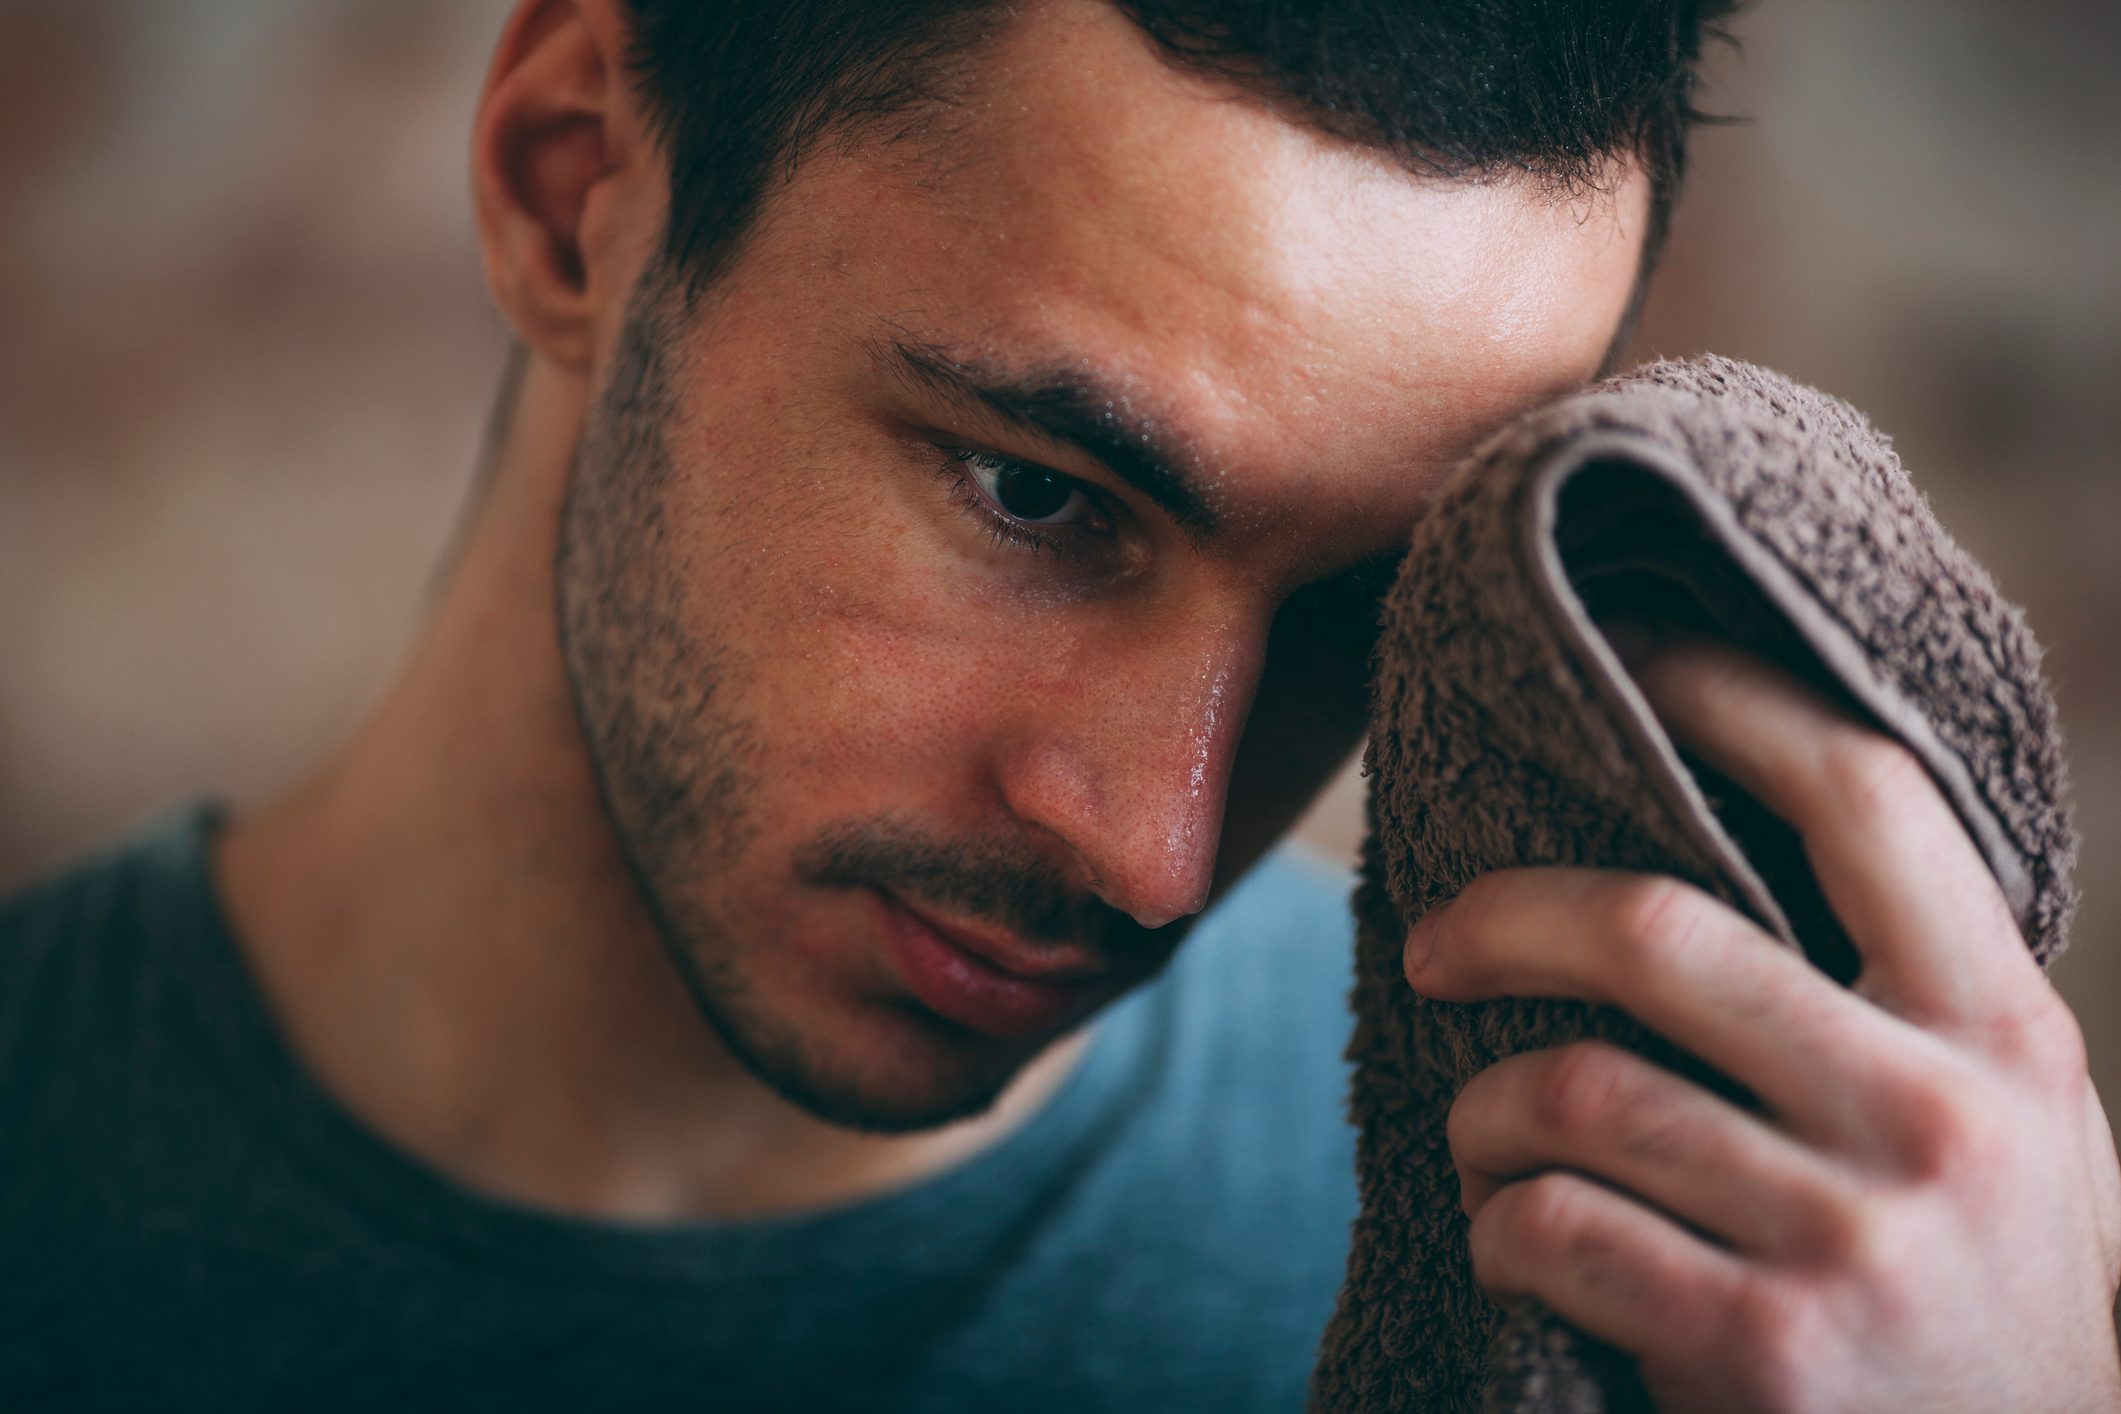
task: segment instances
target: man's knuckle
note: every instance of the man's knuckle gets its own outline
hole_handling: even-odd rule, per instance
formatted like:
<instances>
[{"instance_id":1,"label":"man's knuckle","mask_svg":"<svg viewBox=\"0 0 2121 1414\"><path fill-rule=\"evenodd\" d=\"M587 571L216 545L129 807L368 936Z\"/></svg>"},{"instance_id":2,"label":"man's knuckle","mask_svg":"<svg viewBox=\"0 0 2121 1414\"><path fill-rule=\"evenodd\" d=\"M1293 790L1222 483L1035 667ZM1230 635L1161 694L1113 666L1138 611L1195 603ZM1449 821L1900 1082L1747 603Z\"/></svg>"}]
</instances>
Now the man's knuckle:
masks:
<instances>
[{"instance_id":1,"label":"man's knuckle","mask_svg":"<svg viewBox=\"0 0 2121 1414\"><path fill-rule=\"evenodd\" d=\"M1900 1156L1908 1177L1921 1184L1939 1183L1989 1168L2007 1145L1991 1106L1979 1102L1977 1083L1968 1077L1964 1086L1933 1083L1911 1089L1900 1101Z\"/></svg>"},{"instance_id":2,"label":"man's knuckle","mask_svg":"<svg viewBox=\"0 0 2121 1414\"><path fill-rule=\"evenodd\" d=\"M1584 1245L1588 1232L1585 1192L1582 1181L1556 1171L1531 1177L1511 1186L1515 1200L1509 1212L1510 1224L1523 1246L1546 1255L1569 1253Z\"/></svg>"},{"instance_id":3,"label":"man's knuckle","mask_svg":"<svg viewBox=\"0 0 2121 1414\"><path fill-rule=\"evenodd\" d=\"M1883 828L1905 819L1911 807L1934 790L1925 767L1915 755L1895 741L1863 729L1849 727L1834 732L1823 753L1823 767L1836 792L1842 814Z\"/></svg>"},{"instance_id":4,"label":"man's knuckle","mask_svg":"<svg viewBox=\"0 0 2121 1414\"><path fill-rule=\"evenodd\" d=\"M2035 1083L2041 1093L2074 1099L2088 1078L2089 1060L2084 1033L2072 1010L2042 978L2023 989L2023 995L2007 1008L1994 1025L1992 1040L1996 1052Z\"/></svg>"},{"instance_id":5,"label":"man's knuckle","mask_svg":"<svg viewBox=\"0 0 2121 1414\"><path fill-rule=\"evenodd\" d=\"M1867 1191L1849 1191L1819 1199L1810 1205L1806 1225L1809 1236L1806 1255L1819 1267L1840 1272L1871 1270L1885 1259L1890 1245L1887 1239L1889 1216L1884 1200Z\"/></svg>"},{"instance_id":6,"label":"man's knuckle","mask_svg":"<svg viewBox=\"0 0 2121 1414\"><path fill-rule=\"evenodd\" d=\"M1691 949L1706 923L1703 895L1679 879L1662 875L1647 875L1633 881L1618 893L1615 922L1620 962L1637 983L1661 983L1684 954Z\"/></svg>"},{"instance_id":7,"label":"man's knuckle","mask_svg":"<svg viewBox=\"0 0 2121 1414\"><path fill-rule=\"evenodd\" d=\"M1532 1089L1534 1118L1545 1128L1569 1135L1587 1135L1605 1130L1628 1102L1631 1090L1623 1054L1607 1044L1582 1040L1552 1051Z\"/></svg>"},{"instance_id":8,"label":"man's knuckle","mask_svg":"<svg viewBox=\"0 0 2121 1414\"><path fill-rule=\"evenodd\" d=\"M1801 1396L1812 1373L1807 1362L1816 1353L1811 1308L1801 1287L1770 1274L1759 1274L1742 1281L1726 1307L1722 1343L1735 1380L1753 1392L1762 1407L1791 1409L1805 1407Z\"/></svg>"}]
</instances>

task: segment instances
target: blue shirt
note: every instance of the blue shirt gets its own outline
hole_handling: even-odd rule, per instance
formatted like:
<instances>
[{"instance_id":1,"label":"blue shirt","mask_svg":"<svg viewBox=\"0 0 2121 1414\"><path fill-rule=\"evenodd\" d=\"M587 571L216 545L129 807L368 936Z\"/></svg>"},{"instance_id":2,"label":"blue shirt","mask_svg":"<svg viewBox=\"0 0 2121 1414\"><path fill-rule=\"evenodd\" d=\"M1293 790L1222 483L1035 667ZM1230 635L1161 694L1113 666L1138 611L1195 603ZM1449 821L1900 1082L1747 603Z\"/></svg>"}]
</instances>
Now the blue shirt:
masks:
<instances>
[{"instance_id":1,"label":"blue shirt","mask_svg":"<svg viewBox=\"0 0 2121 1414\"><path fill-rule=\"evenodd\" d=\"M751 1223L651 1226L561 1218L476 1195L386 1143L337 1104L301 1066L274 1025L211 890L204 857L215 814L202 806L0 906L0 1410L485 1410L1296 1411L1339 1286L1356 1205L1352 1132L1344 1118L1352 934L1344 878L1286 853L1258 867L1200 926L1162 975L1106 1010L1080 1063L1046 1104L994 1146L937 1177L841 1208Z\"/></svg>"}]
</instances>

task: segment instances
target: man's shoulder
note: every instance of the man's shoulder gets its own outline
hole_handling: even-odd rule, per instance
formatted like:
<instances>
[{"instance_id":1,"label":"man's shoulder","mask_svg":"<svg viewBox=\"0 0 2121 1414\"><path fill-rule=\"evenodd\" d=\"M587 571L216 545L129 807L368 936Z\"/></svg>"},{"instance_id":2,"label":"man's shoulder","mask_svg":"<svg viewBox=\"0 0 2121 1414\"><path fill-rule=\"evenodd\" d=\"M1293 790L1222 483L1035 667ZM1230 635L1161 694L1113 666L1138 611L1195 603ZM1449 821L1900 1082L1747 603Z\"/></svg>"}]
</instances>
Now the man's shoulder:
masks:
<instances>
[{"instance_id":1,"label":"man's shoulder","mask_svg":"<svg viewBox=\"0 0 2121 1414\"><path fill-rule=\"evenodd\" d=\"M133 848L129 845L108 848L44 871L0 892L0 1018L5 1018L11 1001L21 998L32 979L54 967L80 961L80 951L126 929L137 911L132 905Z\"/></svg>"},{"instance_id":2,"label":"man's shoulder","mask_svg":"<svg viewBox=\"0 0 2121 1414\"><path fill-rule=\"evenodd\" d=\"M139 922L145 894L174 870L195 865L210 812L204 805L171 810L143 823L104 846L0 888L0 948L10 956L65 945L69 940L103 935Z\"/></svg>"},{"instance_id":3,"label":"man's shoulder","mask_svg":"<svg viewBox=\"0 0 2121 1414\"><path fill-rule=\"evenodd\" d=\"M103 848L0 893L0 1067L19 1069L6 1057L29 1047L36 1069L46 1069L55 1058L54 1047L87 1041L103 1022L122 1027L124 1018L115 1015L152 983L146 957L158 937L181 926L197 907L195 894L203 890L202 843L211 812L204 806L169 812Z\"/></svg>"}]
</instances>

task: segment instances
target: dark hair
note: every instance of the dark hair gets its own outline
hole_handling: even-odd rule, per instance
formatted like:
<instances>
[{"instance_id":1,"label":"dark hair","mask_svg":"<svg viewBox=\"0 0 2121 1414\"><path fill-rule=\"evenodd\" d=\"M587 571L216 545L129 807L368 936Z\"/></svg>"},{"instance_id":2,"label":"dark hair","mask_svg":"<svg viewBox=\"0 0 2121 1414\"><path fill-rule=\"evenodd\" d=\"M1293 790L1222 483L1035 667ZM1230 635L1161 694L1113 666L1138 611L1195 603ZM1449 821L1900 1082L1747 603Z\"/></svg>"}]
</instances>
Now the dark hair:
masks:
<instances>
[{"instance_id":1,"label":"dark hair","mask_svg":"<svg viewBox=\"0 0 2121 1414\"><path fill-rule=\"evenodd\" d=\"M1701 50L1743 0L1112 0L1180 67L1219 75L1296 118L1346 139L1387 150L1412 171L1450 178L1521 172L1564 190L1592 184L1613 154L1635 154L1652 177L1654 206L1644 262L1660 248L1684 169L1689 128L1703 119L1692 100ZM630 61L673 166L665 253L698 289L720 274L774 184L817 142L920 112L948 92L953 65L1009 19L1015 7L995 0L628 0L635 26Z\"/></svg>"}]
</instances>

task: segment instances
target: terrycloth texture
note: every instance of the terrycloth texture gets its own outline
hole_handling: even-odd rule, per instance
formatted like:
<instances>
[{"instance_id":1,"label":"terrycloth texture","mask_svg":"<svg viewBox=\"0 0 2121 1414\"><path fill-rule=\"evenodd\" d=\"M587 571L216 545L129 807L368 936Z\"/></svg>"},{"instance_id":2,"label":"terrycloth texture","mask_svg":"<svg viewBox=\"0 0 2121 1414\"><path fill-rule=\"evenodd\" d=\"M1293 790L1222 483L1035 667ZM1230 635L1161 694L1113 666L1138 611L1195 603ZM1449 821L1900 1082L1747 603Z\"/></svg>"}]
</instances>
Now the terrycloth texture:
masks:
<instances>
[{"instance_id":1,"label":"terrycloth texture","mask_svg":"<svg viewBox=\"0 0 2121 1414\"><path fill-rule=\"evenodd\" d=\"M1534 1307L1502 1313L1472 1281L1444 1118L1463 1083L1501 1056L1596 1035L1634 1046L1730 1095L1736 1090L1615 1012L1569 1002L1436 1003L1415 995L1401 971L1406 926L1483 872L1514 865L1591 865L1674 874L1719 895L1844 981L1857 963L1787 826L1671 744L1597 626L1621 617L1716 635L1788 666L1897 736L1928 765L1987 857L2035 954L2044 964L2062 948L2074 900L2068 876L2075 857L2057 723L2030 632L1983 571L1943 533L1881 436L1844 404L1755 367L1710 359L1657 365L1542 409L1501 434L1459 469L1422 518L1387 609L1374 702L1370 842L1361 892L1352 1098L1363 1204L1338 1313L1325 1335L1312 1398L1328 1414L1405 1410L1594 1411L1645 1404L1628 1362Z\"/></svg>"}]
</instances>

